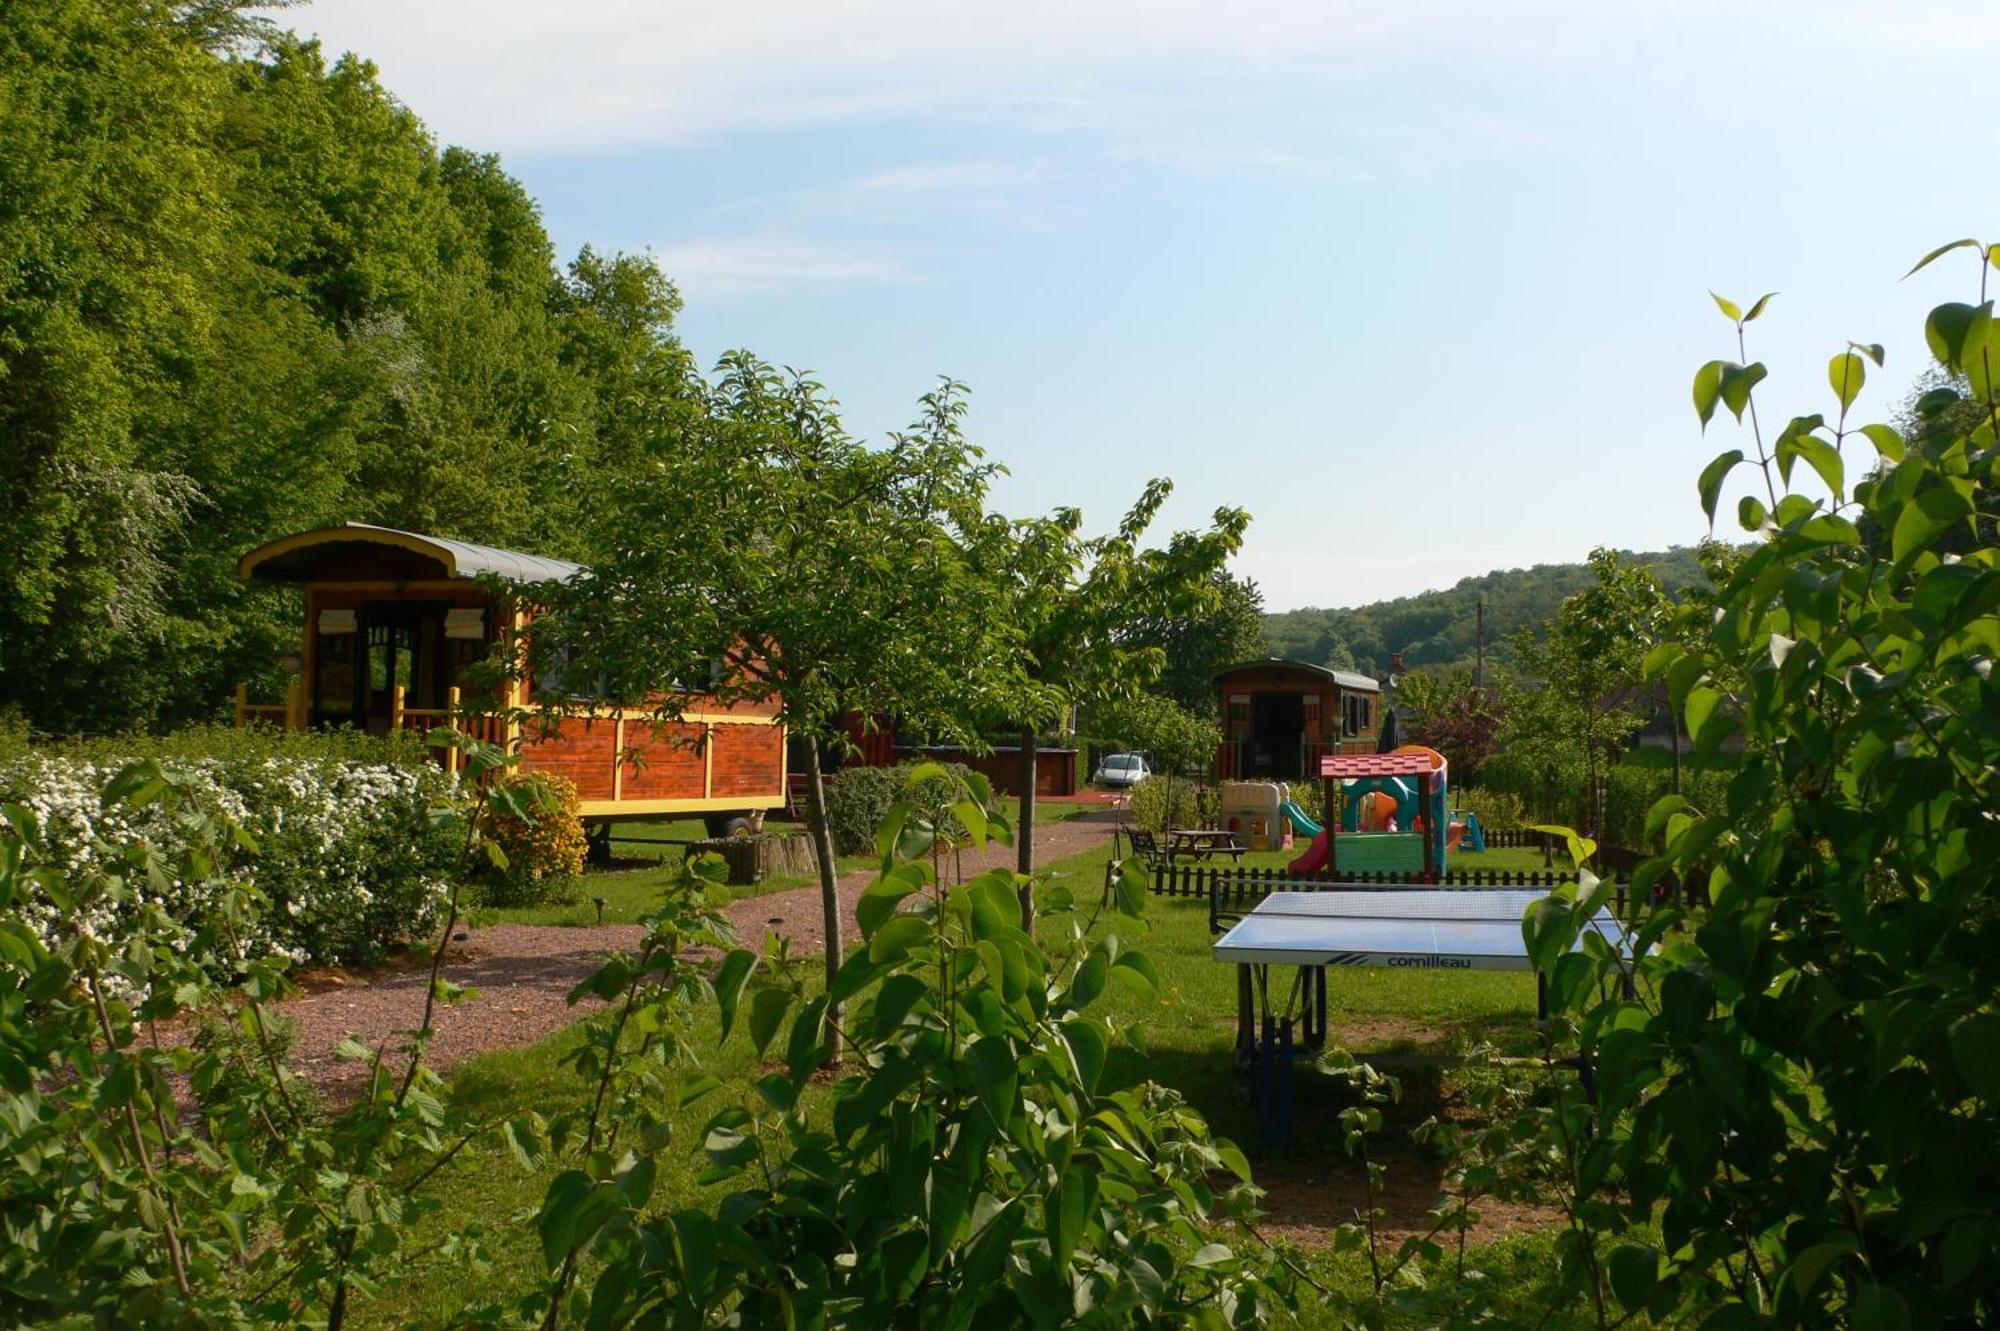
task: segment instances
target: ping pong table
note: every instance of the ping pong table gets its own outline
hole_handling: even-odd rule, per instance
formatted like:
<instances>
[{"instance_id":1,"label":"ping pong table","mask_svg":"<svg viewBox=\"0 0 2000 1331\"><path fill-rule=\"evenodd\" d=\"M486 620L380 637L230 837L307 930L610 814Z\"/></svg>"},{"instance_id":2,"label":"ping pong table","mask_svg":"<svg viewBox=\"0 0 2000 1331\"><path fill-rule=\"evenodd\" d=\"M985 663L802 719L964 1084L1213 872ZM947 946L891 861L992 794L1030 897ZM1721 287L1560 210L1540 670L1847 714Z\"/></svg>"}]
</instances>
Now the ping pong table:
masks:
<instances>
[{"instance_id":1,"label":"ping pong table","mask_svg":"<svg viewBox=\"0 0 2000 1331\"><path fill-rule=\"evenodd\" d=\"M1328 890L1272 892L1212 944L1214 959L1238 965L1237 1065L1254 1075L1266 1143L1274 1144L1288 1134L1294 1030L1292 1011L1300 1012L1297 1044L1316 1051L1327 1036L1327 966L1372 966L1433 971L1533 970L1521 924L1528 907L1549 894L1544 890L1381 889L1355 884L1330 884ZM1587 926L1621 954L1630 954L1625 930L1609 909L1600 909ZM1274 965L1296 967L1296 978L1280 1009L1271 1003L1269 970ZM1546 1016L1545 989L1538 1003Z\"/></svg>"}]
</instances>

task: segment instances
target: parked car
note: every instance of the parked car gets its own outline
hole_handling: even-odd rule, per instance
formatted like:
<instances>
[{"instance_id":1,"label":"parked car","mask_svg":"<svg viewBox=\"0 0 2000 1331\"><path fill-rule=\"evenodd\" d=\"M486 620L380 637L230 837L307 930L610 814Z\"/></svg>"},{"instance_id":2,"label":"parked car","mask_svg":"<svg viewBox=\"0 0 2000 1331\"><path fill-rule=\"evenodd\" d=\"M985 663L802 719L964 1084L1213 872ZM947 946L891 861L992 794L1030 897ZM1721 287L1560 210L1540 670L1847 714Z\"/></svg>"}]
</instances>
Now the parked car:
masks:
<instances>
[{"instance_id":1,"label":"parked car","mask_svg":"<svg viewBox=\"0 0 2000 1331\"><path fill-rule=\"evenodd\" d=\"M1095 783L1105 787L1128 788L1147 778L1151 773L1143 757L1133 753L1116 753L1103 756L1092 778Z\"/></svg>"}]
</instances>

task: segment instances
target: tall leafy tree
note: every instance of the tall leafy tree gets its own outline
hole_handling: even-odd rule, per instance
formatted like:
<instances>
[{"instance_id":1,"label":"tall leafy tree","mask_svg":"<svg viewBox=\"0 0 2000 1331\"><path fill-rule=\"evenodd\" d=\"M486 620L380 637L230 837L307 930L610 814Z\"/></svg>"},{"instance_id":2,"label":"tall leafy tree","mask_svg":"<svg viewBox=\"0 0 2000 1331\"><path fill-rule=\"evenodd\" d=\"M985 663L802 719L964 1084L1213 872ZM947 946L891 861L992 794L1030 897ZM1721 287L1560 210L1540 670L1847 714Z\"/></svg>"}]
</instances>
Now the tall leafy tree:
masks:
<instances>
[{"instance_id":1,"label":"tall leafy tree","mask_svg":"<svg viewBox=\"0 0 2000 1331\"><path fill-rule=\"evenodd\" d=\"M1397 706L1407 720L1406 741L1436 749L1450 759L1453 783L1474 784L1481 766L1497 749L1505 717L1498 693L1476 683L1470 670L1459 669L1446 672L1412 672L1403 676L1397 688Z\"/></svg>"},{"instance_id":2,"label":"tall leafy tree","mask_svg":"<svg viewBox=\"0 0 2000 1331\"><path fill-rule=\"evenodd\" d=\"M1265 654L1263 594L1253 580L1237 578L1219 569L1210 578L1212 594L1195 614L1147 614L1138 618L1125 633L1128 643L1159 647L1164 664L1151 688L1196 716L1213 719L1219 714L1215 675L1230 666Z\"/></svg>"},{"instance_id":3,"label":"tall leafy tree","mask_svg":"<svg viewBox=\"0 0 2000 1331\"><path fill-rule=\"evenodd\" d=\"M1596 829L1602 816L1599 774L1642 721L1634 706L1640 699L1645 653L1660 641L1672 604L1651 571L1611 550L1599 548L1590 555L1596 583L1566 599L1540 638L1523 631L1514 644L1522 669L1536 681L1535 688L1509 691L1503 744L1509 751L1538 756L1548 766L1576 765L1584 774L1586 824Z\"/></svg>"},{"instance_id":4,"label":"tall leafy tree","mask_svg":"<svg viewBox=\"0 0 2000 1331\"><path fill-rule=\"evenodd\" d=\"M572 677L601 678L608 693L670 718L679 714L693 680L728 701L772 701L804 753L809 822L822 891L828 984L841 965L845 928L824 795L824 752L845 716L891 716L907 728L968 744L978 744L977 716L1023 693L1017 638L1007 627L999 592L968 557L961 536L984 527L983 503L992 469L962 437L963 389L948 381L923 398L917 424L873 449L847 435L823 386L799 373L778 371L745 352L725 357L701 418L666 412L641 470L600 496L599 556L587 573L552 593L533 650L563 655Z\"/></svg>"},{"instance_id":5,"label":"tall leafy tree","mask_svg":"<svg viewBox=\"0 0 2000 1331\"><path fill-rule=\"evenodd\" d=\"M334 60L234 0L26 0L0 7L0 89L9 150L0 154L0 562L0 705L51 731L163 725L216 710L239 679L275 684L275 661L296 646L297 606L241 587L233 563L243 548L289 530L357 518L587 558L581 510L592 481L638 457L635 402L665 400L687 371L670 326L678 298L648 260L586 252L561 272L533 202L492 156L440 146L359 58Z\"/></svg>"},{"instance_id":6,"label":"tall leafy tree","mask_svg":"<svg viewBox=\"0 0 2000 1331\"><path fill-rule=\"evenodd\" d=\"M1037 686L1006 714L1021 735L1020 807L1017 850L1020 873L1034 873L1034 810L1040 727L1077 704L1128 696L1155 680L1167 664L1165 647L1134 635L1141 622L1195 618L1213 608L1219 598L1216 581L1227 559L1239 549L1250 518L1241 508L1218 508L1207 530L1176 532L1163 547L1145 548L1143 541L1172 485L1164 479L1151 482L1113 532L1101 537L1084 537L1082 514L1073 508L1014 524L1004 577L1010 600L1007 620L1024 638L1028 678ZM1023 894L1024 918L1032 931L1034 903Z\"/></svg>"}]
</instances>

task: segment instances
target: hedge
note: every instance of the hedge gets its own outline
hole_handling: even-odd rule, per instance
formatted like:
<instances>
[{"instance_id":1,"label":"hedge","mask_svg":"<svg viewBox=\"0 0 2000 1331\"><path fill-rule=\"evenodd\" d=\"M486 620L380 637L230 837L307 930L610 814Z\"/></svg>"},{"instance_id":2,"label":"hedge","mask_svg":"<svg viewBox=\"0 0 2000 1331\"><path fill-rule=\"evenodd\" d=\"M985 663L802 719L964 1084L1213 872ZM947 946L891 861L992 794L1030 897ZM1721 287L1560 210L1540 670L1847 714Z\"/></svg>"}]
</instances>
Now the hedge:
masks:
<instances>
[{"instance_id":1,"label":"hedge","mask_svg":"<svg viewBox=\"0 0 2000 1331\"><path fill-rule=\"evenodd\" d=\"M876 830L890 807L904 796L904 787L916 764L901 764L890 767L847 767L826 780L827 817L837 855L867 854L876 850ZM943 765L962 781L972 774L962 764L948 763Z\"/></svg>"},{"instance_id":2,"label":"hedge","mask_svg":"<svg viewBox=\"0 0 2000 1331\"><path fill-rule=\"evenodd\" d=\"M433 809L450 798L455 780L433 765L258 753L253 742L234 757L161 757L162 765L191 783L198 804L235 820L257 844L227 868L233 881L251 883L270 901L243 948L253 955L277 953L299 962L368 962L391 946L438 925L452 876L461 869L459 836L430 817ZM132 744L140 753L114 756L115 744L100 741L88 746L89 758L72 751L14 751L0 757L0 802L23 805L35 816L38 848L71 878L106 866L115 847L141 838L165 852L177 851L183 837L176 817L160 805L104 807L100 791L135 756L155 756L162 745ZM131 899L97 906L87 923L96 937L115 942L140 906L156 905L192 926L219 891L214 884L177 883L141 885ZM33 896L17 904L23 918L46 939L59 916L52 900Z\"/></svg>"}]
</instances>

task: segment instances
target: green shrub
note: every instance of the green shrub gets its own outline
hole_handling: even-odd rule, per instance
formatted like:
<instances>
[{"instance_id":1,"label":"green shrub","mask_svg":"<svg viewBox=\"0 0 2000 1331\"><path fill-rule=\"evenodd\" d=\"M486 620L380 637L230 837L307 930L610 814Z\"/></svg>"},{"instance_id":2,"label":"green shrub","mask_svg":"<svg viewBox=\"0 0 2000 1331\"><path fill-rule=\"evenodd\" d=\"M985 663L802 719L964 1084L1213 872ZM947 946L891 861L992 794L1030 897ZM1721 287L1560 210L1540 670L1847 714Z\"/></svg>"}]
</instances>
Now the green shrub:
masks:
<instances>
[{"instance_id":1,"label":"green shrub","mask_svg":"<svg viewBox=\"0 0 2000 1331\"><path fill-rule=\"evenodd\" d=\"M433 764L408 765L257 751L254 743L230 757L165 757L160 762L202 810L223 815L245 829L257 848L234 863L228 876L201 883L174 879L122 897L105 896L87 920L96 937L123 939L139 911L155 906L188 926L203 916L223 886L254 885L270 905L240 942L247 956L271 951L296 962L368 962L390 947L434 926L462 851L452 831L431 819L432 810L449 800L455 780ZM70 874L93 872L117 844L144 840L165 854L179 853L186 834L162 804L107 805L100 794L123 763L113 760L112 740L0 756L0 799L34 811L36 851ZM60 910L46 894L31 894L17 904L24 922L50 938Z\"/></svg>"},{"instance_id":2,"label":"green shrub","mask_svg":"<svg viewBox=\"0 0 2000 1331\"><path fill-rule=\"evenodd\" d=\"M519 773L502 779L513 798L490 800L485 807L485 834L506 854L507 864L490 872L480 886L485 905L499 908L573 903L583 869L586 841L579 813L580 803L574 783L557 774Z\"/></svg>"},{"instance_id":3,"label":"green shrub","mask_svg":"<svg viewBox=\"0 0 2000 1331\"><path fill-rule=\"evenodd\" d=\"M876 830L891 806L906 796L904 787L915 764L901 764L891 767L848 767L826 779L827 816L836 853L846 855L870 853L876 849ZM964 765L947 763L944 767L962 782L970 773Z\"/></svg>"},{"instance_id":4,"label":"green shrub","mask_svg":"<svg viewBox=\"0 0 2000 1331\"><path fill-rule=\"evenodd\" d=\"M1153 775L1131 788L1130 810L1133 821L1143 828L1157 832L1170 827L1191 827L1204 825L1219 817L1220 793L1216 787L1184 778L1169 779Z\"/></svg>"},{"instance_id":5,"label":"green shrub","mask_svg":"<svg viewBox=\"0 0 2000 1331\"><path fill-rule=\"evenodd\" d=\"M1476 812L1485 832L1494 833L1518 831L1530 822L1521 798L1511 791L1493 787L1469 786L1451 791L1450 797L1453 808Z\"/></svg>"}]
</instances>

